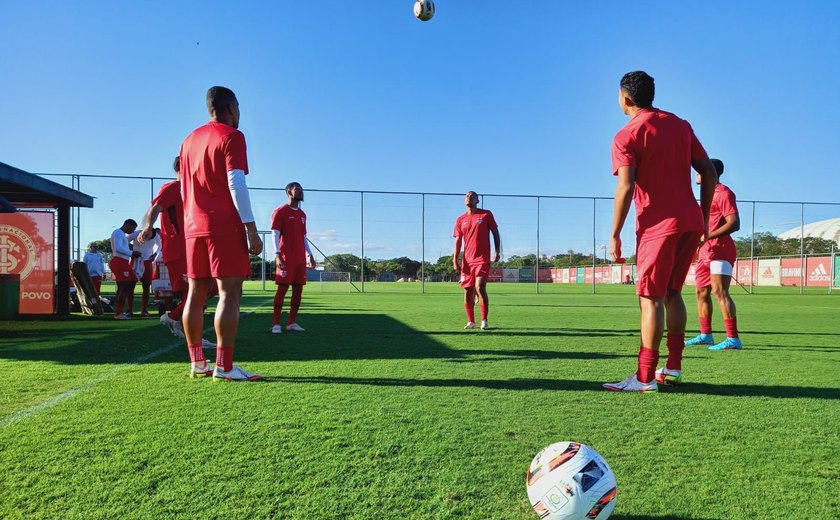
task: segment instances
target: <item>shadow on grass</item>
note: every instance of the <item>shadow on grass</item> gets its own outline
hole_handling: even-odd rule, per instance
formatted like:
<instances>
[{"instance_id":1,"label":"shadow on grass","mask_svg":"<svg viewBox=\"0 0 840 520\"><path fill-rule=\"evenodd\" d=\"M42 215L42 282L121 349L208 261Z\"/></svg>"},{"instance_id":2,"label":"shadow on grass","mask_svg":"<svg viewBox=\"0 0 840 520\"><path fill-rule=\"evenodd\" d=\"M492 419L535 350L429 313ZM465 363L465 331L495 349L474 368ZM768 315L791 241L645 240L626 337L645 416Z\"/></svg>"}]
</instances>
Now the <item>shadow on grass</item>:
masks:
<instances>
[{"instance_id":1,"label":"shadow on grass","mask_svg":"<svg viewBox=\"0 0 840 520\"><path fill-rule=\"evenodd\" d=\"M309 377L281 377L266 377L269 382L329 384L342 384L353 385L406 387L467 387L516 391L527 390L588 391L606 392L602 387L603 381L595 381L556 379L412 379L377 378L326 377L313 376ZM661 389L661 394L697 394L734 397L808 398L825 399L840 399L840 388L828 388L750 385L729 385L721 386L699 383L691 383L677 388L669 387Z\"/></svg>"},{"instance_id":2,"label":"shadow on grass","mask_svg":"<svg viewBox=\"0 0 840 520\"><path fill-rule=\"evenodd\" d=\"M723 520L719 518L709 517L681 516L675 516L671 515L663 516L637 515L625 515L621 514L619 515L611 515L610 518L614 520Z\"/></svg>"}]
</instances>

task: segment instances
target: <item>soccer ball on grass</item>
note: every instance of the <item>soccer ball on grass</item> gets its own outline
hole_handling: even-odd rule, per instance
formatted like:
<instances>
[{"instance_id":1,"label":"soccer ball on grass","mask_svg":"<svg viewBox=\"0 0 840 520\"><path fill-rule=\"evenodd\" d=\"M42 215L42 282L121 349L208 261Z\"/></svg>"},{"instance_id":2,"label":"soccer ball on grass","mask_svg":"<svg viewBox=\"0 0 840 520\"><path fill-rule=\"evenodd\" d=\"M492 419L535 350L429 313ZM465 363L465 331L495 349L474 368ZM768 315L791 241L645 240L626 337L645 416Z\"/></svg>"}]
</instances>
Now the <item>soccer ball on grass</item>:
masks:
<instances>
[{"instance_id":1,"label":"soccer ball on grass","mask_svg":"<svg viewBox=\"0 0 840 520\"><path fill-rule=\"evenodd\" d=\"M576 442L559 442L546 447L535 456L526 475L527 492L530 502L541 519L548 520L581 520L585 519L604 520L610 516L616 504L617 488L615 476L607 463L592 447Z\"/></svg>"}]
</instances>

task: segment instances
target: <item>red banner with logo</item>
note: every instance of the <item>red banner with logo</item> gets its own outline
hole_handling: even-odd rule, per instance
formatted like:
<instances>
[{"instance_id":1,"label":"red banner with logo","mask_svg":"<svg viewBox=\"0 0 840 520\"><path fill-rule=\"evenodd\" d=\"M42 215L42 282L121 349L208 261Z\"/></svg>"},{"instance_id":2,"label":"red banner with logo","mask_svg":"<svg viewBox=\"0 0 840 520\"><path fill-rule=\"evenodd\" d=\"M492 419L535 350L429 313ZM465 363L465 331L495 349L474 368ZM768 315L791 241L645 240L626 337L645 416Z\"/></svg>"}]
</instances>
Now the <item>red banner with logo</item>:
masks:
<instances>
[{"instance_id":1,"label":"red banner with logo","mask_svg":"<svg viewBox=\"0 0 840 520\"><path fill-rule=\"evenodd\" d=\"M831 282L831 256L823 257L808 257L806 260L806 286L821 287L828 287Z\"/></svg>"},{"instance_id":2,"label":"red banner with logo","mask_svg":"<svg viewBox=\"0 0 840 520\"><path fill-rule=\"evenodd\" d=\"M584 270L584 283L589 284L593 283L593 267L585 267Z\"/></svg>"},{"instance_id":3,"label":"red banner with logo","mask_svg":"<svg viewBox=\"0 0 840 520\"><path fill-rule=\"evenodd\" d=\"M552 282L552 268L539 268L538 273L538 281L541 283L545 282L549 283Z\"/></svg>"},{"instance_id":4,"label":"red banner with logo","mask_svg":"<svg viewBox=\"0 0 840 520\"><path fill-rule=\"evenodd\" d=\"M488 281L493 282L501 282L503 278L503 268L491 268L489 273L489 277Z\"/></svg>"},{"instance_id":5,"label":"red banner with logo","mask_svg":"<svg viewBox=\"0 0 840 520\"><path fill-rule=\"evenodd\" d=\"M567 281L571 284L577 284L578 282L578 278L577 273L580 268L574 267L570 267L569 269L568 267L569 277L569 281Z\"/></svg>"},{"instance_id":6,"label":"red banner with logo","mask_svg":"<svg viewBox=\"0 0 840 520\"><path fill-rule=\"evenodd\" d=\"M20 274L20 302L19 313L24 314L53 314L54 307L54 214L50 212L19 212L0 214L0 274Z\"/></svg>"},{"instance_id":7,"label":"red banner with logo","mask_svg":"<svg viewBox=\"0 0 840 520\"><path fill-rule=\"evenodd\" d=\"M801 276L802 268L802 263L800 258L781 258L781 284L784 286L799 286L802 282Z\"/></svg>"},{"instance_id":8,"label":"red banner with logo","mask_svg":"<svg viewBox=\"0 0 840 520\"><path fill-rule=\"evenodd\" d=\"M757 281L756 277L758 266L758 260L754 259L753 260L745 259L737 259L734 267L735 269L735 278L736 282L745 285L751 285L751 279L754 285Z\"/></svg>"}]
</instances>

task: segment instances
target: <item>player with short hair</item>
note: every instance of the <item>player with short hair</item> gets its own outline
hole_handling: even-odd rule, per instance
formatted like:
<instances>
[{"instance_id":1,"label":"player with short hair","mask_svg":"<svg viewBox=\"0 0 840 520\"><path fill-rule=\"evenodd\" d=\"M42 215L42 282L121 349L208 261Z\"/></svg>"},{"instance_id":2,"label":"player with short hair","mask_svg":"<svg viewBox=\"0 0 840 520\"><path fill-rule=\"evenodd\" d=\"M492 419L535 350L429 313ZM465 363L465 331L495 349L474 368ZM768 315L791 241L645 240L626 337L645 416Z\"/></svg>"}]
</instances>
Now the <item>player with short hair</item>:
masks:
<instances>
[{"instance_id":1,"label":"player with short hair","mask_svg":"<svg viewBox=\"0 0 840 520\"><path fill-rule=\"evenodd\" d=\"M189 134L181 146L180 157L181 191L184 206L187 270L189 286L183 322L191 363L190 376L211 376L215 379L234 381L254 381L262 378L258 374L250 373L233 364L234 345L239 323L241 295L244 279L251 274L249 254L257 256L263 249L252 211L245 178L248 168L245 137L238 129L240 118L239 103L233 91L225 87L215 86L208 90L206 98L210 121ZM202 348L203 309L210 287L215 283L220 293L214 321L218 344L215 370L205 359Z\"/></svg>"},{"instance_id":2,"label":"player with short hair","mask_svg":"<svg viewBox=\"0 0 840 520\"><path fill-rule=\"evenodd\" d=\"M468 320L465 329L475 329L475 299L478 294L481 317L481 330L490 329L488 320L489 310L489 298L485 288L490 270L490 247L489 236L492 232L495 250L493 260L498 263L500 256L500 236L495 218L490 211L478 208L479 197L475 191L469 191L465 196L466 213L457 218L453 233L455 240L453 255L453 266L456 272L460 273L460 285L464 290L464 304ZM464 254L463 261L460 257L462 242Z\"/></svg>"},{"instance_id":3,"label":"player with short hair","mask_svg":"<svg viewBox=\"0 0 840 520\"><path fill-rule=\"evenodd\" d=\"M110 237L112 256L109 262L109 267L116 282L117 288L115 302L115 319L120 320L131 319L131 310L133 306L133 296L137 279L131 265L131 260L139 257L141 253L132 251L129 244L134 238L134 234L137 227L136 221L132 219L126 219L121 227L114 230ZM128 309L128 313L123 312L124 307Z\"/></svg>"},{"instance_id":4,"label":"player with short hair","mask_svg":"<svg viewBox=\"0 0 840 520\"><path fill-rule=\"evenodd\" d=\"M278 287L274 299L274 305L272 333L280 334L282 330L280 323L284 298L291 284L292 292L286 330L301 332L305 331L296 321L301 301L302 291L307 279L307 266L315 268L316 264L306 237L306 215L299 205L304 199L304 190L298 182L290 182L284 190L288 198L288 203L276 208L272 215L271 229L274 237L276 268L275 281Z\"/></svg>"},{"instance_id":5,"label":"player with short hair","mask_svg":"<svg viewBox=\"0 0 840 520\"><path fill-rule=\"evenodd\" d=\"M700 246L696 268L696 292L698 316L700 325L700 334L694 338L685 342L686 346L701 345L711 345L708 349L714 351L727 350L740 350L742 346L737 329L736 308L729 291L737 251L731 234L740 230L740 219L735 194L719 180L724 170L724 164L718 159L710 159L717 172L717 182L710 210L708 235ZM718 303L722 314L726 332L726 339L715 345L712 333L712 294ZM696 183L700 184L701 180L698 174Z\"/></svg>"},{"instance_id":6,"label":"player with short hair","mask_svg":"<svg viewBox=\"0 0 840 520\"><path fill-rule=\"evenodd\" d=\"M657 391L657 383L678 383L681 378L681 363L685 337L686 309L680 293L698 245L708 228L709 210L716 180L714 167L689 123L673 114L652 107L655 92L654 79L643 71L626 73L621 79L618 100L622 111L632 119L615 136L612 147L613 174L617 176L610 252L615 261L623 261L620 235L632 201L636 209L636 227L637 291L641 313L641 344L636 372L624 381L602 385L608 390L630 392ZM668 357L665 367L656 371L663 330L667 326ZM691 167L701 175L701 206L695 200L691 182Z\"/></svg>"},{"instance_id":7,"label":"player with short hair","mask_svg":"<svg viewBox=\"0 0 840 520\"><path fill-rule=\"evenodd\" d=\"M101 283L104 272L104 260L102 256L98 251L98 246L95 242L91 242L89 245L88 251L84 254L83 261L86 265L91 278L94 289L98 298L100 294Z\"/></svg>"}]
</instances>

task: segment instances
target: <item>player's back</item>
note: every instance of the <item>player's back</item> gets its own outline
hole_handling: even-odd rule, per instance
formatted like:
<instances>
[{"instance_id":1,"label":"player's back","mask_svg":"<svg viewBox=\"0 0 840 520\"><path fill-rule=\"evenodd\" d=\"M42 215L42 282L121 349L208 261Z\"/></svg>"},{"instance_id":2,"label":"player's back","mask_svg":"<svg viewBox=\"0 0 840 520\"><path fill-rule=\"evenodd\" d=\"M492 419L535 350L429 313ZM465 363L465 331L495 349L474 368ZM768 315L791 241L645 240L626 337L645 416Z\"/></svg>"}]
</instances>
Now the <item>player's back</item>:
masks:
<instances>
[{"instance_id":1,"label":"player's back","mask_svg":"<svg viewBox=\"0 0 840 520\"><path fill-rule=\"evenodd\" d=\"M247 164L244 135L236 129L225 124L212 121L193 131L182 144L180 156L181 162L181 191L184 207L186 237L207 236L214 234L224 234L242 227L241 221L233 201L228 184L227 172L236 169L243 169L247 174Z\"/></svg>"},{"instance_id":2,"label":"player's back","mask_svg":"<svg viewBox=\"0 0 840 520\"><path fill-rule=\"evenodd\" d=\"M630 134L623 137L634 152L637 160L636 187L634 194L637 216L637 232L646 236L653 236L681 232L703 230L702 213L693 193L691 168L692 156L701 157L705 154L689 123L673 114L656 109L643 110L623 128L617 139L625 132Z\"/></svg>"}]
</instances>

